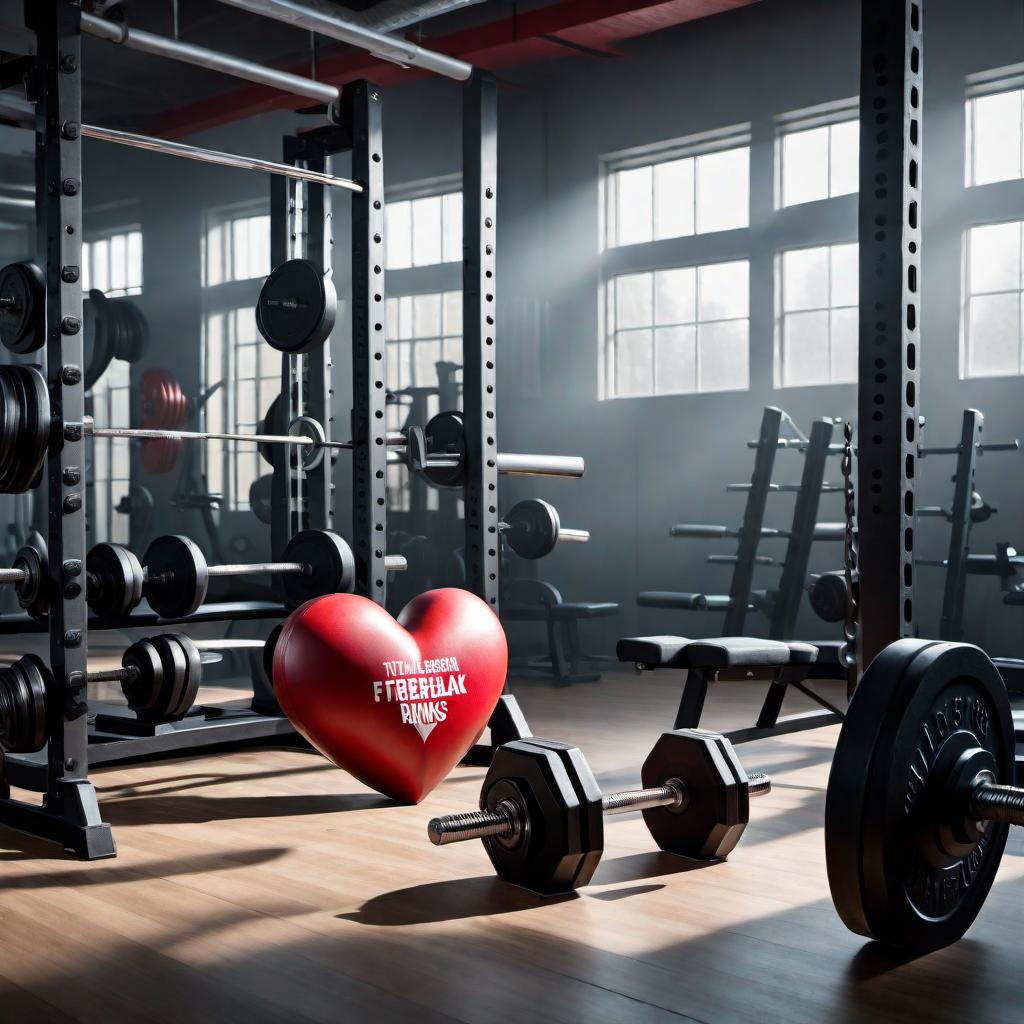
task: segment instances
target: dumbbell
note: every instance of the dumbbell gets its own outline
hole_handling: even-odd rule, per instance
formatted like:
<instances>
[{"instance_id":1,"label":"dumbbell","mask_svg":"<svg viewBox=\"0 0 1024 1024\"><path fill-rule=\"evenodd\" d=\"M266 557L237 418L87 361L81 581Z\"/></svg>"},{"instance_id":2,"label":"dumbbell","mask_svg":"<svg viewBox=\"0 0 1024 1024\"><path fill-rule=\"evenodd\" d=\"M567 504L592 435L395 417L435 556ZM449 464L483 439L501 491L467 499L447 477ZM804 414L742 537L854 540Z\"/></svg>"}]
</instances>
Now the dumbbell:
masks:
<instances>
[{"instance_id":1,"label":"dumbbell","mask_svg":"<svg viewBox=\"0 0 1024 1024\"><path fill-rule=\"evenodd\" d=\"M193 614L205 600L210 577L261 575L278 575L282 576L285 601L292 608L316 597L335 592L350 592L354 586L355 564L351 550L343 538L331 531L305 530L294 535L285 548L283 562L273 562L209 565L195 541L180 535L167 535L152 541L144 556L144 566L133 553L119 545L103 544L93 547L87 558L88 599L93 612L103 619L127 614L145 596L156 613L165 618L180 618ZM389 557L389 568L405 568L405 559Z\"/></svg>"},{"instance_id":2,"label":"dumbbell","mask_svg":"<svg viewBox=\"0 0 1024 1024\"><path fill-rule=\"evenodd\" d=\"M1012 824L1024 826L1024 789L1014 784L1016 776L1013 714L1005 683L988 655L974 645L902 638L880 652L864 673L846 712L831 766L825 808L826 865L831 893L840 918L852 931L900 949L924 952L947 946L962 936L977 917L992 886Z\"/></svg>"},{"instance_id":3,"label":"dumbbell","mask_svg":"<svg viewBox=\"0 0 1024 1024\"><path fill-rule=\"evenodd\" d=\"M69 690L82 692L88 684L120 681L125 700L141 722L167 722L181 719L194 704L202 679L202 657L194 642L184 634L163 634L138 640L126 649L119 668L85 673L71 672L67 680ZM44 661L36 655L28 654L0 670L0 751L30 753L42 749L46 742L47 702L53 691L52 676Z\"/></svg>"},{"instance_id":4,"label":"dumbbell","mask_svg":"<svg viewBox=\"0 0 1024 1024\"><path fill-rule=\"evenodd\" d=\"M542 558L551 553L558 542L587 543L591 537L587 530L566 528L561 526L559 514L553 505L541 499L527 499L516 504L508 511L498 528L512 550L521 557L533 560Z\"/></svg>"},{"instance_id":5,"label":"dumbbell","mask_svg":"<svg viewBox=\"0 0 1024 1024\"><path fill-rule=\"evenodd\" d=\"M42 618L48 610L47 582L48 578L48 556L45 542L39 534L35 533L29 541L18 550L10 568L0 568L0 584L13 584L19 605L34 618Z\"/></svg>"},{"instance_id":6,"label":"dumbbell","mask_svg":"<svg viewBox=\"0 0 1024 1024\"><path fill-rule=\"evenodd\" d=\"M641 769L642 789L603 795L581 751L572 745L533 737L504 744L496 751L481 789L480 810L431 819L427 829L430 842L439 846L480 838L500 878L543 894L571 891L589 883L603 853L603 815L639 810L655 842L664 851L698 860L724 859L735 848L749 820L749 798L771 791L767 774L747 774L726 737L705 730L689 729L662 733Z\"/></svg>"},{"instance_id":7,"label":"dumbbell","mask_svg":"<svg viewBox=\"0 0 1024 1024\"><path fill-rule=\"evenodd\" d=\"M824 622L837 623L845 620L849 603L849 594L844 570L828 571L814 577L808 589L809 602L812 609Z\"/></svg>"}]
</instances>

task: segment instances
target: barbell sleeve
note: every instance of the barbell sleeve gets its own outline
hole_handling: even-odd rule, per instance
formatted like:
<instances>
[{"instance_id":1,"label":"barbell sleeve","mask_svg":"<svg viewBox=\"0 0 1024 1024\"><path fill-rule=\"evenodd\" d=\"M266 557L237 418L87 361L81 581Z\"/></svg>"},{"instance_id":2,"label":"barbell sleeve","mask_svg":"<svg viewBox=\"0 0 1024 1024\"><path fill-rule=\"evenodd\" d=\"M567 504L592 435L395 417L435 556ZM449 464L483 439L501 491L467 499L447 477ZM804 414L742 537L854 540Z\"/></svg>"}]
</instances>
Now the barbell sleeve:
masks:
<instances>
[{"instance_id":1,"label":"barbell sleeve","mask_svg":"<svg viewBox=\"0 0 1024 1024\"><path fill-rule=\"evenodd\" d=\"M560 527L558 539L559 542L576 543L588 543L590 540L590 532L584 529Z\"/></svg>"},{"instance_id":2,"label":"barbell sleeve","mask_svg":"<svg viewBox=\"0 0 1024 1024\"><path fill-rule=\"evenodd\" d=\"M582 457L570 456L526 454L502 452L497 455L496 461L498 472L507 475L517 475L580 478L584 475L585 462Z\"/></svg>"}]
</instances>

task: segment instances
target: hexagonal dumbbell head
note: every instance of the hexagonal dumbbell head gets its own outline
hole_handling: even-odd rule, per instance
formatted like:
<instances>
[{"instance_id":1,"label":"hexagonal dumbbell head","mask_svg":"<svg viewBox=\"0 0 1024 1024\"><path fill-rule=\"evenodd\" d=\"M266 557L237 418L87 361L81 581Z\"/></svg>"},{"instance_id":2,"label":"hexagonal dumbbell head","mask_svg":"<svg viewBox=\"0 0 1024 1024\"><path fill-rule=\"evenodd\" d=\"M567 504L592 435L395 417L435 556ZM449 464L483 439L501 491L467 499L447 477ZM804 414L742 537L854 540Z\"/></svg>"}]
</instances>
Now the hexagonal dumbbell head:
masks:
<instances>
[{"instance_id":1,"label":"hexagonal dumbbell head","mask_svg":"<svg viewBox=\"0 0 1024 1024\"><path fill-rule=\"evenodd\" d=\"M666 732L657 741L640 772L644 788L664 785L674 778L685 784L686 797L679 808L656 807L642 811L645 822L655 842L662 850L694 859L705 860L725 858L735 848L749 820L749 799L747 775L732 746L723 736L709 731L692 729Z\"/></svg>"},{"instance_id":2,"label":"hexagonal dumbbell head","mask_svg":"<svg viewBox=\"0 0 1024 1024\"><path fill-rule=\"evenodd\" d=\"M493 810L505 801L519 806L524 811L517 835L485 837L484 846L499 877L544 894L567 892L588 883L603 853L603 822L600 790L579 749L559 742L533 738L505 743L495 753L481 791L481 809Z\"/></svg>"}]
</instances>

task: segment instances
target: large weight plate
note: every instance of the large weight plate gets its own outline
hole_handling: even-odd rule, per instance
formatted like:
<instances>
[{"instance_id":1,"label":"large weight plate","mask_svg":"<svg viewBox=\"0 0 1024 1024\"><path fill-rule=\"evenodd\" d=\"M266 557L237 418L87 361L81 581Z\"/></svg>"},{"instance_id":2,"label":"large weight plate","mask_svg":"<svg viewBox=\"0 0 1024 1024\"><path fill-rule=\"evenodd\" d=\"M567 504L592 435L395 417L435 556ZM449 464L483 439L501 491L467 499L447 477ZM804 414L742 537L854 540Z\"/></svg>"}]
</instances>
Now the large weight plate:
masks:
<instances>
[{"instance_id":1,"label":"large weight plate","mask_svg":"<svg viewBox=\"0 0 1024 1024\"><path fill-rule=\"evenodd\" d=\"M46 741L46 703L49 675L44 663L37 655L26 655L8 667L0 670L0 752L31 753L42 749Z\"/></svg>"},{"instance_id":2,"label":"large weight plate","mask_svg":"<svg viewBox=\"0 0 1024 1024\"><path fill-rule=\"evenodd\" d=\"M13 493L9 483L17 473L19 453L19 418L13 383L13 366L1 366L0 371L0 416L2 423L0 430L0 493Z\"/></svg>"},{"instance_id":3,"label":"large weight plate","mask_svg":"<svg viewBox=\"0 0 1024 1024\"><path fill-rule=\"evenodd\" d=\"M145 592L149 604L158 615L165 618L179 618L193 614L205 600L208 587L208 569L205 557L193 540L181 535L168 535L156 538L149 546L143 560L148 579Z\"/></svg>"},{"instance_id":4,"label":"large weight plate","mask_svg":"<svg viewBox=\"0 0 1024 1024\"><path fill-rule=\"evenodd\" d=\"M868 668L849 706L833 760L826 801L826 860L832 897L843 922L855 932L904 949L927 952L957 941L976 919L992 884L1007 839L1008 825L993 822L979 833L947 783L952 764L971 749L1002 783L1014 780L1014 736L1010 707L1002 678L982 650L969 645L906 639L888 646Z\"/></svg>"},{"instance_id":5,"label":"large weight plate","mask_svg":"<svg viewBox=\"0 0 1024 1024\"><path fill-rule=\"evenodd\" d=\"M143 587L143 570L140 562L133 552L119 544L102 543L92 546L87 555L86 567L89 584L87 593L89 606L94 615L101 619L119 618L128 615L142 599Z\"/></svg>"},{"instance_id":6,"label":"large weight plate","mask_svg":"<svg viewBox=\"0 0 1024 1024\"><path fill-rule=\"evenodd\" d=\"M38 350L45 343L45 281L42 273L36 265L27 262L10 264L0 270L0 342L12 352L23 354Z\"/></svg>"},{"instance_id":7,"label":"large weight plate","mask_svg":"<svg viewBox=\"0 0 1024 1024\"><path fill-rule=\"evenodd\" d=\"M83 334L84 386L87 391L91 390L107 368L114 357L112 316L110 310L110 302L103 293L97 289L91 289L83 303Z\"/></svg>"},{"instance_id":8,"label":"large weight plate","mask_svg":"<svg viewBox=\"0 0 1024 1024\"><path fill-rule=\"evenodd\" d=\"M9 493L21 493L29 489L36 472L38 448L36 433L37 427L37 413L34 401L35 397L29 373L25 367L14 364L11 377L17 402L18 442L12 476L8 481Z\"/></svg>"},{"instance_id":9,"label":"large weight plate","mask_svg":"<svg viewBox=\"0 0 1024 1024\"><path fill-rule=\"evenodd\" d=\"M303 259L291 259L275 268L267 278L261 290L256 307L256 323L261 334L271 347L289 354L306 353L322 345L330 335L336 319L337 299L333 283L311 261Z\"/></svg>"},{"instance_id":10,"label":"large weight plate","mask_svg":"<svg viewBox=\"0 0 1024 1024\"><path fill-rule=\"evenodd\" d=\"M349 544L339 535L331 531L315 530L304 530L294 535L287 545L283 554L283 561L298 562L308 567L309 571L302 574L282 574L281 579L286 604L291 608L296 608L307 601L327 594L352 592L355 580L355 560Z\"/></svg>"},{"instance_id":11,"label":"large weight plate","mask_svg":"<svg viewBox=\"0 0 1024 1024\"><path fill-rule=\"evenodd\" d=\"M178 719L183 718L188 712L196 701L202 681L202 655L198 648L191 638L184 634L166 634L181 648L185 662L185 678L177 706L169 710Z\"/></svg>"},{"instance_id":12,"label":"large weight plate","mask_svg":"<svg viewBox=\"0 0 1024 1024\"><path fill-rule=\"evenodd\" d=\"M259 521L266 524L272 523L273 474L264 474L252 482L249 491L249 500L250 508Z\"/></svg>"},{"instance_id":13,"label":"large weight plate","mask_svg":"<svg viewBox=\"0 0 1024 1024\"><path fill-rule=\"evenodd\" d=\"M42 618L48 610L48 559L46 542L40 533L34 531L27 542L17 552L12 564L12 568L21 569L27 574L25 580L16 586L17 599L21 608L34 618Z\"/></svg>"},{"instance_id":14,"label":"large weight plate","mask_svg":"<svg viewBox=\"0 0 1024 1024\"><path fill-rule=\"evenodd\" d=\"M551 553L557 543L560 530L560 522L557 510L549 503L540 499L528 499L518 503L512 507L504 518L508 528L504 534L510 547L520 557L532 560L540 559Z\"/></svg>"},{"instance_id":15,"label":"large weight plate","mask_svg":"<svg viewBox=\"0 0 1024 1024\"><path fill-rule=\"evenodd\" d=\"M284 412L281 396L279 394L271 403L266 412L261 423L260 434L283 435L287 425L283 422ZM257 449L262 458L271 466L276 466L276 458L282 449L281 445L264 442L257 442Z\"/></svg>"},{"instance_id":16,"label":"large weight plate","mask_svg":"<svg viewBox=\"0 0 1024 1024\"><path fill-rule=\"evenodd\" d=\"M29 477L27 488L38 486L46 457L52 426L49 395L46 379L41 371L35 367L22 366L22 371L27 375L29 382L29 393L35 417L29 436L30 453L28 457L28 464L36 467Z\"/></svg>"}]
</instances>

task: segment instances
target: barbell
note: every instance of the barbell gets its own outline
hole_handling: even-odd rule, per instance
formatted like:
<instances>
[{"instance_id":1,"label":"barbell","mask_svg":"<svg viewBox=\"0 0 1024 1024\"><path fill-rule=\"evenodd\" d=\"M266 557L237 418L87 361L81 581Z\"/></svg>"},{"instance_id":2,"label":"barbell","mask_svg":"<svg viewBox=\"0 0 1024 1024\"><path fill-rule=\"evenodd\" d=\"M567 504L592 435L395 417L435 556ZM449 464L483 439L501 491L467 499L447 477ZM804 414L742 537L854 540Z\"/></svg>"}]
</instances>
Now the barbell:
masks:
<instances>
[{"instance_id":1,"label":"barbell","mask_svg":"<svg viewBox=\"0 0 1024 1024\"><path fill-rule=\"evenodd\" d=\"M730 742L719 734L695 729L662 733L641 769L642 789L603 795L580 749L568 744L531 737L502 745L495 753L482 785L479 810L433 818L427 825L428 838L435 845L441 846L480 838L499 877L543 894L566 893L589 883L604 851L603 816L639 810L656 844L667 852L699 860L723 859L737 846L749 819L749 797L770 792L769 776L758 773L747 775Z\"/></svg>"},{"instance_id":2,"label":"barbell","mask_svg":"<svg viewBox=\"0 0 1024 1024\"><path fill-rule=\"evenodd\" d=\"M542 558L550 554L558 543L588 543L591 535L586 530L561 527L559 513L555 507L542 499L526 499L513 506L499 524L499 531L514 552L521 557L533 560Z\"/></svg>"}]
</instances>

